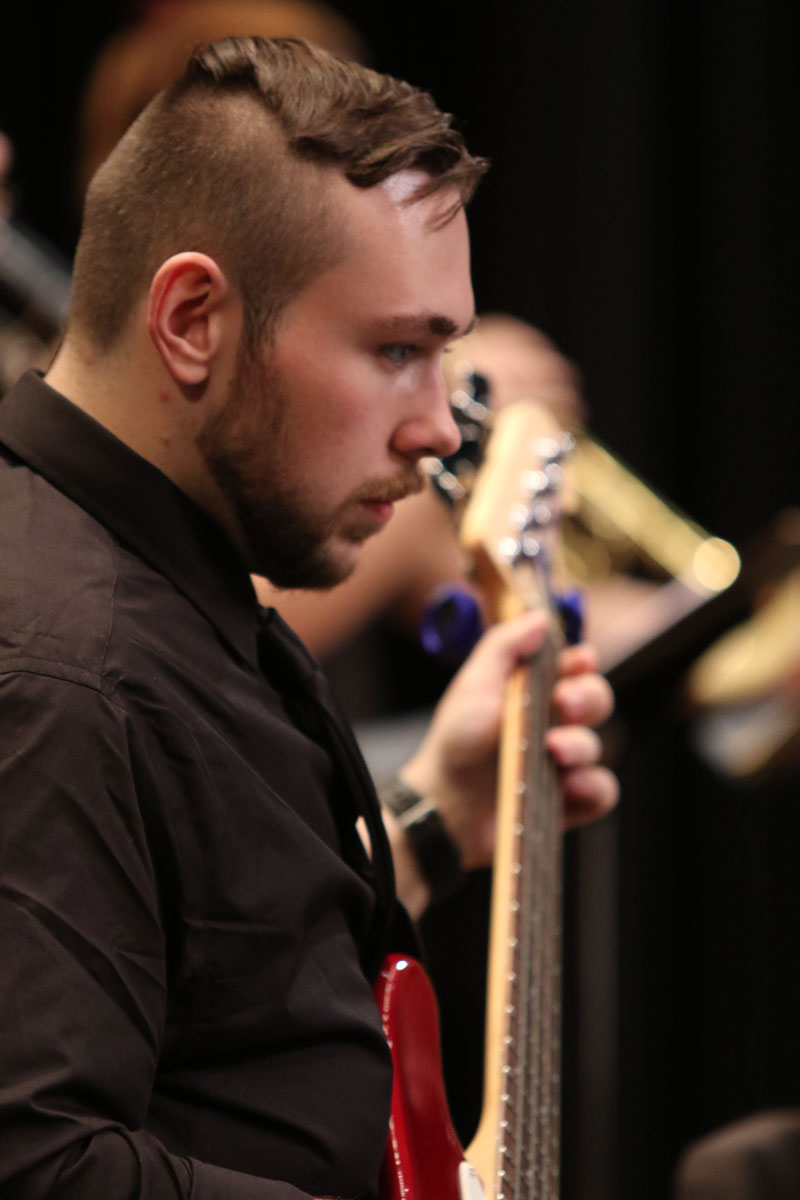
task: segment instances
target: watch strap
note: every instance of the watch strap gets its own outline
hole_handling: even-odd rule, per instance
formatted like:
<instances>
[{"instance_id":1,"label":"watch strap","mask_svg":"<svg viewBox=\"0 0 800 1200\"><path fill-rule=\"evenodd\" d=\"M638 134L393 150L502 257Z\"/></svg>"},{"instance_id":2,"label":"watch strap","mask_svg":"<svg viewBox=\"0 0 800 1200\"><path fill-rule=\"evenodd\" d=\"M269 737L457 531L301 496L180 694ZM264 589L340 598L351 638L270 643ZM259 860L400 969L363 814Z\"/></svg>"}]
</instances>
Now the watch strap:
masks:
<instances>
[{"instance_id":1,"label":"watch strap","mask_svg":"<svg viewBox=\"0 0 800 1200\"><path fill-rule=\"evenodd\" d=\"M458 847L446 828L433 800L422 795L398 777L378 789L381 803L390 811L405 834L421 875L430 889L432 903L439 903L453 895L463 882L464 876Z\"/></svg>"}]
</instances>

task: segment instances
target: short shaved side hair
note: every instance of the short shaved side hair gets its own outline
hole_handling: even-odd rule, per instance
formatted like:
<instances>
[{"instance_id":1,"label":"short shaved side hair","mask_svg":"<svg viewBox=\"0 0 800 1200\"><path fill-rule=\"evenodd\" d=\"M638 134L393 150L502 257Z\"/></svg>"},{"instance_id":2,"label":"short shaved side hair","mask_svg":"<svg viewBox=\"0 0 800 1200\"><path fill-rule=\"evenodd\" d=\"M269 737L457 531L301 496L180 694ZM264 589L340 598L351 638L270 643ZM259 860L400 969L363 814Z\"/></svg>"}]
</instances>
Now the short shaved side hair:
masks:
<instances>
[{"instance_id":1,"label":"short shaved side hair","mask_svg":"<svg viewBox=\"0 0 800 1200\"><path fill-rule=\"evenodd\" d=\"M488 164L469 154L460 135L426 92L295 39L236 38L198 48L181 78L147 106L96 173L88 190L75 265L70 326L103 352L112 349L162 261L181 251L197 250L214 257L238 291L243 303L246 343L252 350L268 335L285 305L343 253L343 234L333 206L326 201L326 171L336 170L357 187L371 188L404 168L419 168L428 176L409 200L451 187L458 195L445 220L468 201Z\"/></svg>"}]
</instances>

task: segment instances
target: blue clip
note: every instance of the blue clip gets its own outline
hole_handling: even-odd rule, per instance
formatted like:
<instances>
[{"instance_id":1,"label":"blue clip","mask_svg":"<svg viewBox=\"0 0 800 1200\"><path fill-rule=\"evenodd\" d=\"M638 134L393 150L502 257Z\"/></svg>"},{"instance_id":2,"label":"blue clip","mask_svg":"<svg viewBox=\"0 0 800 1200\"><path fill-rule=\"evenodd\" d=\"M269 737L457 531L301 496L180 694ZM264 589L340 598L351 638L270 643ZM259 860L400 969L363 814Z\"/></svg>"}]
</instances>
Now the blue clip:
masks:
<instances>
[{"instance_id":1,"label":"blue clip","mask_svg":"<svg viewBox=\"0 0 800 1200\"><path fill-rule=\"evenodd\" d=\"M436 590L422 618L420 629L420 641L426 652L451 662L461 662L466 658L482 635L483 621L480 607L476 599L469 591L457 585L446 585Z\"/></svg>"},{"instance_id":2,"label":"blue clip","mask_svg":"<svg viewBox=\"0 0 800 1200\"><path fill-rule=\"evenodd\" d=\"M583 594L580 589L569 589L556 596L556 607L562 623L565 638L568 644L573 645L578 644L583 638L584 613Z\"/></svg>"}]
</instances>

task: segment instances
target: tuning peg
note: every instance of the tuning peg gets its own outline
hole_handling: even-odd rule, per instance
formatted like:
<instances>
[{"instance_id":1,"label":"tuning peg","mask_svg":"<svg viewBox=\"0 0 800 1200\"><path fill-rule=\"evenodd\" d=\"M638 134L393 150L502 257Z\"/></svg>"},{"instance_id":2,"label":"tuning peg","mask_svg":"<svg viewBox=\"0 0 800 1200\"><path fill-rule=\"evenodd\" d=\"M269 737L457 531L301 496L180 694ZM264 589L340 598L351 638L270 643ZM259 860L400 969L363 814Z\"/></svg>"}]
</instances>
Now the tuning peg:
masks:
<instances>
[{"instance_id":1,"label":"tuning peg","mask_svg":"<svg viewBox=\"0 0 800 1200\"><path fill-rule=\"evenodd\" d=\"M426 457L422 462L422 467L430 477L438 492L451 503L459 502L466 494L466 488L463 483L453 471L448 469L448 461L433 457Z\"/></svg>"},{"instance_id":2,"label":"tuning peg","mask_svg":"<svg viewBox=\"0 0 800 1200\"><path fill-rule=\"evenodd\" d=\"M530 498L541 495L549 495L556 494L560 491L563 484L563 469L559 462L553 461L547 461L542 467L524 472L521 483L524 493Z\"/></svg>"},{"instance_id":3,"label":"tuning peg","mask_svg":"<svg viewBox=\"0 0 800 1200\"><path fill-rule=\"evenodd\" d=\"M425 458L422 463L423 468L429 475L437 491L451 504L456 504L465 498L481 459L491 420L491 414L488 404L488 386L484 377L470 373L450 395L451 410L461 433L460 447L452 454L443 458Z\"/></svg>"},{"instance_id":4,"label":"tuning peg","mask_svg":"<svg viewBox=\"0 0 800 1200\"><path fill-rule=\"evenodd\" d=\"M510 535L501 538L498 548L500 557L514 567L522 563L530 564L541 558L546 559L545 548L532 532L525 530L518 539Z\"/></svg>"},{"instance_id":5,"label":"tuning peg","mask_svg":"<svg viewBox=\"0 0 800 1200\"><path fill-rule=\"evenodd\" d=\"M451 406L467 420L474 422L483 427L490 418L490 410L487 404L462 388L458 388L451 394L450 399Z\"/></svg>"},{"instance_id":6,"label":"tuning peg","mask_svg":"<svg viewBox=\"0 0 800 1200\"><path fill-rule=\"evenodd\" d=\"M571 434L563 432L557 435L537 438L534 443L534 450L537 456L546 464L559 464L572 453L575 447L575 441Z\"/></svg>"},{"instance_id":7,"label":"tuning peg","mask_svg":"<svg viewBox=\"0 0 800 1200\"><path fill-rule=\"evenodd\" d=\"M462 384L450 394L450 402L458 422L469 421L476 423L482 436L491 419L489 383L485 376L473 371L464 363Z\"/></svg>"},{"instance_id":8,"label":"tuning peg","mask_svg":"<svg viewBox=\"0 0 800 1200\"><path fill-rule=\"evenodd\" d=\"M535 535L527 529L520 540L519 546L514 566L520 562L530 564L538 560L546 561L546 553L543 545Z\"/></svg>"},{"instance_id":9,"label":"tuning peg","mask_svg":"<svg viewBox=\"0 0 800 1200\"><path fill-rule=\"evenodd\" d=\"M546 529L556 520L556 516L551 507L541 501L537 501L528 508L523 528L527 532Z\"/></svg>"},{"instance_id":10,"label":"tuning peg","mask_svg":"<svg viewBox=\"0 0 800 1200\"><path fill-rule=\"evenodd\" d=\"M524 471L521 478L521 489L526 498L531 500L551 490L552 486L552 480L543 468Z\"/></svg>"}]
</instances>

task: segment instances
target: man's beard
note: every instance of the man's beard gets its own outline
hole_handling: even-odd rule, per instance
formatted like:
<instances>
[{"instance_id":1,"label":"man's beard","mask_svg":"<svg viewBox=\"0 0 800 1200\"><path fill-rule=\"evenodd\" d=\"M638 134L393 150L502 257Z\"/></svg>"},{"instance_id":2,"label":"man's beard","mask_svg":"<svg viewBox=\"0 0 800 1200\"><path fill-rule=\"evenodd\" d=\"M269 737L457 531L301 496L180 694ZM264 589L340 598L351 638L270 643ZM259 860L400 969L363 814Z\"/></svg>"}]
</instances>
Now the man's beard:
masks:
<instances>
[{"instance_id":1,"label":"man's beard","mask_svg":"<svg viewBox=\"0 0 800 1200\"><path fill-rule=\"evenodd\" d=\"M362 506L364 501L394 501L423 489L423 479L417 466L407 463L389 480L368 481L328 514L313 510L312 480L303 489L282 484L280 463L285 451L283 443L287 422L289 400L275 375L255 355L242 345L229 398L219 411L210 417L198 436L197 448L216 483L232 508L245 545L249 571L266 576L278 588L328 589L345 580L355 568L357 556L336 556L332 547L336 538L357 546L377 530ZM266 469L267 447L271 453L271 465Z\"/></svg>"}]
</instances>

